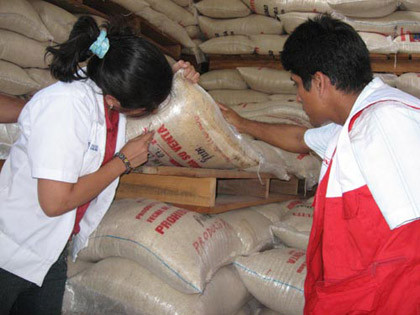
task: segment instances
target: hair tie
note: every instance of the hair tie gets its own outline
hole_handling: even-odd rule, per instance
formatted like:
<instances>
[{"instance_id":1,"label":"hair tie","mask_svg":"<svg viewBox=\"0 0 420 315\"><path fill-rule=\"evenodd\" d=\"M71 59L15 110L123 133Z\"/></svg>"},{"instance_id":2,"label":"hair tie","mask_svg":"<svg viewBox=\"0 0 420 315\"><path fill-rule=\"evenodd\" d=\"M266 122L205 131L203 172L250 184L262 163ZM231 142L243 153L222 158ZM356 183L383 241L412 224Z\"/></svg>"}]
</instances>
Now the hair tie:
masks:
<instances>
[{"instance_id":1,"label":"hair tie","mask_svg":"<svg viewBox=\"0 0 420 315\"><path fill-rule=\"evenodd\" d=\"M101 59L103 59L103 58L109 49L110 45L109 43L109 39L106 37L107 33L105 30L101 30L99 35L96 40L89 48L90 52L91 51Z\"/></svg>"}]
</instances>

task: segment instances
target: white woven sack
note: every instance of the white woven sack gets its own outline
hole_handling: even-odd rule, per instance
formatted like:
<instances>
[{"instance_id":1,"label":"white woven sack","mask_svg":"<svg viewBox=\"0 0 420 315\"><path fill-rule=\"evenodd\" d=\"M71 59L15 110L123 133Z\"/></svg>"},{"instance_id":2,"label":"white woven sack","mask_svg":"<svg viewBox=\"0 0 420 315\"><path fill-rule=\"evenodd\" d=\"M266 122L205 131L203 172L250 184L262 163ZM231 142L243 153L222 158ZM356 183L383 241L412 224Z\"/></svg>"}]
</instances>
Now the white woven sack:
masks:
<instances>
[{"instance_id":1,"label":"white woven sack","mask_svg":"<svg viewBox=\"0 0 420 315\"><path fill-rule=\"evenodd\" d=\"M418 73L405 73L401 75L397 79L396 83L396 87L401 90L406 92L419 98L420 98L420 74Z\"/></svg>"},{"instance_id":2,"label":"white woven sack","mask_svg":"<svg viewBox=\"0 0 420 315\"><path fill-rule=\"evenodd\" d=\"M149 147L149 158L148 165L169 165L204 168L229 169L247 169L251 167L258 166L261 159L258 153L249 144L242 140L240 136L226 121L221 113L219 108L210 95L197 84L192 84L183 78L182 71L175 75L171 94L168 101L160 106L158 113L142 118L134 118L128 119L126 132L128 140L141 134L146 130L156 130L154 140Z\"/></svg>"},{"instance_id":3,"label":"white woven sack","mask_svg":"<svg viewBox=\"0 0 420 315\"><path fill-rule=\"evenodd\" d=\"M228 0L230 1L222 0L203 0L196 3L195 6L202 15L214 18L232 18L243 17L248 16L251 12L249 8L240 0Z\"/></svg>"},{"instance_id":4,"label":"white woven sack","mask_svg":"<svg viewBox=\"0 0 420 315\"><path fill-rule=\"evenodd\" d=\"M221 36L236 35L247 35L270 34L274 34L278 35L283 33L283 26L281 22L275 19L255 14L253 14L246 17L230 19L215 19L203 16L198 17L200 27L202 31L207 38L212 38Z\"/></svg>"},{"instance_id":5,"label":"white woven sack","mask_svg":"<svg viewBox=\"0 0 420 315\"><path fill-rule=\"evenodd\" d=\"M355 17L383 17L390 14L396 10L398 6L398 0L327 0L331 8L346 16Z\"/></svg>"},{"instance_id":6,"label":"white woven sack","mask_svg":"<svg viewBox=\"0 0 420 315\"><path fill-rule=\"evenodd\" d=\"M284 30L287 34L291 34L294 30L296 27L305 22L309 19L314 19L317 15L318 17L319 13L307 12L287 12L289 13L285 13L278 16L278 19L283 22L283 26Z\"/></svg>"},{"instance_id":7,"label":"white woven sack","mask_svg":"<svg viewBox=\"0 0 420 315\"><path fill-rule=\"evenodd\" d=\"M163 14L173 21L177 23L182 26L197 25L196 18L189 11L170 0L146 0L150 5L153 9Z\"/></svg>"},{"instance_id":8,"label":"white woven sack","mask_svg":"<svg viewBox=\"0 0 420 315\"><path fill-rule=\"evenodd\" d=\"M24 0L0 0L0 28L5 29L22 34L30 38L40 41L46 41L53 40L53 37L48 30L37 13L28 1Z\"/></svg>"},{"instance_id":9,"label":"white woven sack","mask_svg":"<svg viewBox=\"0 0 420 315\"><path fill-rule=\"evenodd\" d=\"M244 54L251 54L254 52L255 46L254 42L247 36L241 35L234 35L232 36L224 36L210 39L199 45L200 49L207 54L223 54L227 55Z\"/></svg>"},{"instance_id":10,"label":"white woven sack","mask_svg":"<svg viewBox=\"0 0 420 315\"><path fill-rule=\"evenodd\" d=\"M293 199L282 202L270 203L270 204L254 206L255 207L249 207L263 215L270 220L272 224L279 222L283 216L287 213L294 207L299 204L305 204L307 200L299 199Z\"/></svg>"},{"instance_id":11,"label":"white woven sack","mask_svg":"<svg viewBox=\"0 0 420 315\"><path fill-rule=\"evenodd\" d=\"M148 7L150 7L150 5L147 1L143 0L110 0L113 2L117 4L134 13L136 13Z\"/></svg>"},{"instance_id":12,"label":"white woven sack","mask_svg":"<svg viewBox=\"0 0 420 315\"><path fill-rule=\"evenodd\" d=\"M82 259L78 259L74 262L70 259L68 259L67 262L67 278L70 278L74 276L95 265L95 263L81 260Z\"/></svg>"},{"instance_id":13,"label":"white woven sack","mask_svg":"<svg viewBox=\"0 0 420 315\"><path fill-rule=\"evenodd\" d=\"M293 153L283 150L282 151L287 167L287 171L292 174L301 179L305 179L306 188L310 190L318 183L319 176L321 165L321 161L316 155L308 154L301 154ZM282 150L277 148L275 149Z\"/></svg>"},{"instance_id":14,"label":"white woven sack","mask_svg":"<svg viewBox=\"0 0 420 315\"><path fill-rule=\"evenodd\" d=\"M12 63L0 59L0 92L12 95L21 95L31 93L40 89L40 85L32 79L29 76L22 68Z\"/></svg>"},{"instance_id":15,"label":"white woven sack","mask_svg":"<svg viewBox=\"0 0 420 315\"><path fill-rule=\"evenodd\" d=\"M273 94L269 96L270 100L276 101L277 100L283 102L287 102L292 104L290 105L296 106L300 108L302 108L302 104L298 102L297 103L297 98L296 94Z\"/></svg>"},{"instance_id":16,"label":"white woven sack","mask_svg":"<svg viewBox=\"0 0 420 315\"><path fill-rule=\"evenodd\" d=\"M361 37L365 43L369 51L369 52L374 53L384 54L395 53L397 52L397 46L393 41L391 36L387 36L375 33L362 32L358 32Z\"/></svg>"},{"instance_id":17,"label":"white woven sack","mask_svg":"<svg viewBox=\"0 0 420 315\"><path fill-rule=\"evenodd\" d=\"M282 0L262 0L258 1L252 0L242 0L252 11L258 14L275 17L279 14L295 11L306 12L330 12L331 10L326 0L290 0L286 1Z\"/></svg>"},{"instance_id":18,"label":"white woven sack","mask_svg":"<svg viewBox=\"0 0 420 315\"><path fill-rule=\"evenodd\" d=\"M295 94L297 90L293 83L290 79L290 73L287 71L261 67L237 67L237 69L249 87L254 90L270 94Z\"/></svg>"},{"instance_id":19,"label":"white woven sack","mask_svg":"<svg viewBox=\"0 0 420 315\"><path fill-rule=\"evenodd\" d=\"M302 314L304 305L304 282L306 275L306 257L305 252L297 249L274 249L246 257L239 257L235 260L234 264L237 269L242 280L249 291L256 299L266 306L282 314Z\"/></svg>"},{"instance_id":20,"label":"white woven sack","mask_svg":"<svg viewBox=\"0 0 420 315\"><path fill-rule=\"evenodd\" d=\"M267 55L276 56L280 55L283 50L284 45L289 35L252 35L248 37L250 38L254 45L254 50L257 54L262 55Z\"/></svg>"},{"instance_id":21,"label":"white woven sack","mask_svg":"<svg viewBox=\"0 0 420 315\"><path fill-rule=\"evenodd\" d=\"M420 2L417 0L400 0L400 7L405 10L414 11L420 12Z\"/></svg>"},{"instance_id":22,"label":"white woven sack","mask_svg":"<svg viewBox=\"0 0 420 315\"><path fill-rule=\"evenodd\" d=\"M281 242L290 247L295 248L301 249L306 251L309 240L309 237L312 226L314 209L311 205L306 203L297 204L280 219L280 222L275 223L271 227L273 234L280 239Z\"/></svg>"},{"instance_id":23,"label":"white woven sack","mask_svg":"<svg viewBox=\"0 0 420 315\"><path fill-rule=\"evenodd\" d=\"M234 314L249 298L249 294L240 279L235 269L231 266L221 268L215 275L202 294L187 295L177 291L134 262L123 258L111 257L99 262L90 268L72 278L67 281L63 304L63 314L123 314L130 315L134 314L149 315L161 314L198 315L227 315Z\"/></svg>"},{"instance_id":24,"label":"white woven sack","mask_svg":"<svg viewBox=\"0 0 420 315\"><path fill-rule=\"evenodd\" d=\"M231 225L242 243L242 249L239 255L248 255L273 246L273 235L270 229L271 222L266 217L252 209L246 208L244 209L230 211L217 215L217 217L222 219L226 222ZM281 167L281 159L279 162L279 167Z\"/></svg>"},{"instance_id":25,"label":"white woven sack","mask_svg":"<svg viewBox=\"0 0 420 315\"><path fill-rule=\"evenodd\" d=\"M420 34L412 34L410 35L403 35L396 37L393 41L396 47L396 50L400 53L408 53L408 54L412 53L416 54L420 53Z\"/></svg>"},{"instance_id":26,"label":"white woven sack","mask_svg":"<svg viewBox=\"0 0 420 315\"><path fill-rule=\"evenodd\" d=\"M219 90L212 90L208 92L213 98L217 102L229 106L241 104L246 103L255 103L264 102L269 100L268 94L256 91L250 89L242 90L232 90L223 89Z\"/></svg>"},{"instance_id":27,"label":"white woven sack","mask_svg":"<svg viewBox=\"0 0 420 315\"><path fill-rule=\"evenodd\" d=\"M5 160L9 156L10 150L13 144L18 138L20 134L20 130L18 124L16 123L11 123L7 124L0 124L0 159ZM2 97L1 93L0 95L0 99Z\"/></svg>"},{"instance_id":28,"label":"white woven sack","mask_svg":"<svg viewBox=\"0 0 420 315\"><path fill-rule=\"evenodd\" d=\"M41 89L50 85L58 81L51 74L49 70L45 69L31 68L26 68L28 69L23 69L28 73L29 77L39 84L40 88Z\"/></svg>"},{"instance_id":29,"label":"white woven sack","mask_svg":"<svg viewBox=\"0 0 420 315\"><path fill-rule=\"evenodd\" d=\"M391 14L387 16L378 18L354 18L346 17L342 15L338 14L334 14L334 17L338 18L349 24L358 31L379 33L386 35L390 35L393 37L404 34L420 33L420 12L406 11L396 11Z\"/></svg>"},{"instance_id":30,"label":"white woven sack","mask_svg":"<svg viewBox=\"0 0 420 315\"><path fill-rule=\"evenodd\" d=\"M240 74L236 69L223 69L221 70L215 70L204 73L200 76L199 83L205 90L227 89L238 90L244 90L248 88L247 84Z\"/></svg>"},{"instance_id":31,"label":"white woven sack","mask_svg":"<svg viewBox=\"0 0 420 315\"><path fill-rule=\"evenodd\" d=\"M69 36L74 24L78 20L74 15L59 7L45 1L33 1L31 3L41 18L44 24L52 35L56 43L62 43L68 40Z\"/></svg>"},{"instance_id":32,"label":"white woven sack","mask_svg":"<svg viewBox=\"0 0 420 315\"><path fill-rule=\"evenodd\" d=\"M392 73L374 73L374 77L378 77L387 84L393 87L396 87L397 83L398 77L396 74Z\"/></svg>"},{"instance_id":33,"label":"white woven sack","mask_svg":"<svg viewBox=\"0 0 420 315\"><path fill-rule=\"evenodd\" d=\"M16 64L21 67L27 67L48 68L49 61L51 60L50 56L44 60L45 50L48 45L48 42L42 43L17 33L5 30L0 30L0 59L2 59Z\"/></svg>"},{"instance_id":34,"label":"white woven sack","mask_svg":"<svg viewBox=\"0 0 420 315\"><path fill-rule=\"evenodd\" d=\"M189 294L203 292L206 284L211 278L218 268L231 262L241 249L241 243L232 227L222 219L200 214L157 201L142 199L122 199L114 202L89 240L89 245L78 254L81 259L89 261L96 261L113 256L123 257L135 261L177 290Z\"/></svg>"}]
</instances>

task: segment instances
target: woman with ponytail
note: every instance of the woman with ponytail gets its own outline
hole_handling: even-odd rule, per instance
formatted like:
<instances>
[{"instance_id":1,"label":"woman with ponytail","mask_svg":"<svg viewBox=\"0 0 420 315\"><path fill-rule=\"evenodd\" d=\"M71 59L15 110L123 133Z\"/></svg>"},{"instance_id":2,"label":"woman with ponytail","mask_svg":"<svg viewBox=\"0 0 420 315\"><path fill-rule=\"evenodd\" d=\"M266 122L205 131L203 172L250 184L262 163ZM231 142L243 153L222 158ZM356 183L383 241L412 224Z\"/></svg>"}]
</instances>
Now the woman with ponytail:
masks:
<instances>
[{"instance_id":1,"label":"woman with ponytail","mask_svg":"<svg viewBox=\"0 0 420 315\"><path fill-rule=\"evenodd\" d=\"M174 72L184 67L184 76L194 83L198 81L198 74L189 63L180 61L171 68L163 54L153 45L141 37L134 35L130 29L108 24L100 29L91 17L81 17L75 24L68 40L64 43L47 49L47 53L52 54L51 72L58 82L36 93L23 109L19 117L21 136L14 145L0 175L0 314L16 313L25 314L60 314L66 278L66 244L72 239L72 254L75 259L79 250L86 246L88 237L97 226L113 200L119 176L146 162L149 143L153 137L153 133L146 133L125 143L125 116L139 116L151 113L169 96ZM87 65L81 69L80 63Z\"/></svg>"}]
</instances>

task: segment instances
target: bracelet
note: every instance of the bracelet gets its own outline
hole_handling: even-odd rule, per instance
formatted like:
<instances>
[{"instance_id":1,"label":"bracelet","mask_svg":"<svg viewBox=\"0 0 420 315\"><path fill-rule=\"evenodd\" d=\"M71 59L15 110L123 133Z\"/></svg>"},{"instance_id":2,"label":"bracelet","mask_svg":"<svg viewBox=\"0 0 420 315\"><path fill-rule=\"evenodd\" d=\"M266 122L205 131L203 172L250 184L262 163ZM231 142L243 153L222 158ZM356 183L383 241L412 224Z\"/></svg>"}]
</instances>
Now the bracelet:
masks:
<instances>
[{"instance_id":1,"label":"bracelet","mask_svg":"<svg viewBox=\"0 0 420 315\"><path fill-rule=\"evenodd\" d=\"M124 164L126 168L126 171L123 173L126 174L130 173L133 168L132 167L129 161L126 156L122 153L120 152L118 152L114 154L114 157L116 157L120 159Z\"/></svg>"}]
</instances>

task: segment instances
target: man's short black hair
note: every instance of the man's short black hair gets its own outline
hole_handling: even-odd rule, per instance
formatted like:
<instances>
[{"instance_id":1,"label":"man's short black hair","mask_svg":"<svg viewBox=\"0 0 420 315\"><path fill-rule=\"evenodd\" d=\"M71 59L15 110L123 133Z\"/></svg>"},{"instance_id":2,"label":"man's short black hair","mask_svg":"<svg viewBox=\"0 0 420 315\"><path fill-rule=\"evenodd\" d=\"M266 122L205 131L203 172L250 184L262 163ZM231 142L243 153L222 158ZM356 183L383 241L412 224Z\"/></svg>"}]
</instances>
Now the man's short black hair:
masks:
<instances>
[{"instance_id":1,"label":"man's short black hair","mask_svg":"<svg viewBox=\"0 0 420 315\"><path fill-rule=\"evenodd\" d=\"M359 92L371 81L373 76L370 63L369 52L364 42L356 31L349 25L326 14L317 17L312 20L310 19L297 27L289 37L286 42L281 57L281 61L285 69L301 77L305 89L310 90L312 77L318 70L330 78L331 82L337 89L346 93Z\"/></svg>"}]
</instances>

